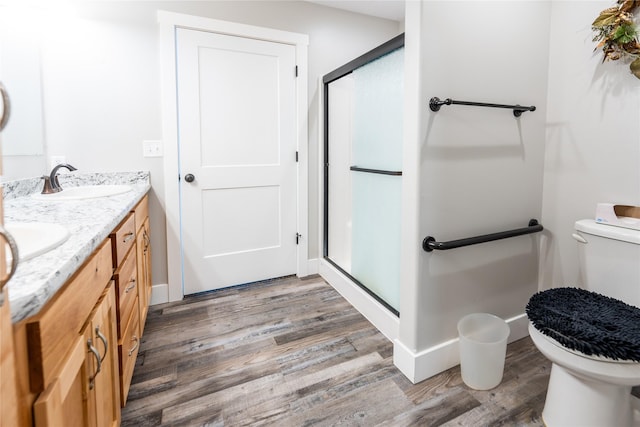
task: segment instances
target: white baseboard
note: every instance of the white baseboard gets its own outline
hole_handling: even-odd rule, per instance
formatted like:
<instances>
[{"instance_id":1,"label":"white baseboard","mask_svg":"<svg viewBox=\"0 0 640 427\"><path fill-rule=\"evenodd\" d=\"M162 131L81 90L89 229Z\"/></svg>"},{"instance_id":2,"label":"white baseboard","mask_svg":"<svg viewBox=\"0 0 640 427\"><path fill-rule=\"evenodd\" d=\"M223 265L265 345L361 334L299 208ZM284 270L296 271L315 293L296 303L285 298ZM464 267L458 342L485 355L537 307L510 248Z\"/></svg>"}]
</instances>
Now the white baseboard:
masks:
<instances>
[{"instance_id":1,"label":"white baseboard","mask_svg":"<svg viewBox=\"0 0 640 427\"><path fill-rule=\"evenodd\" d=\"M392 342L398 337L399 329L399 318L392 313L357 285L327 262L323 259L319 260L318 273L384 335Z\"/></svg>"},{"instance_id":2,"label":"white baseboard","mask_svg":"<svg viewBox=\"0 0 640 427\"><path fill-rule=\"evenodd\" d=\"M157 284L152 286L152 291L150 305L156 305L165 303L169 302L169 288L168 284Z\"/></svg>"},{"instance_id":3,"label":"white baseboard","mask_svg":"<svg viewBox=\"0 0 640 427\"><path fill-rule=\"evenodd\" d=\"M398 339L394 339L394 351L393 356L395 366L414 384L424 380L455 366L460 363L458 344L458 337L433 346L424 350L417 352L408 348ZM525 313L524 313L505 320L510 327L511 331L508 342L512 342L522 338L528 335L527 327L528 323L528 319Z\"/></svg>"}]
</instances>

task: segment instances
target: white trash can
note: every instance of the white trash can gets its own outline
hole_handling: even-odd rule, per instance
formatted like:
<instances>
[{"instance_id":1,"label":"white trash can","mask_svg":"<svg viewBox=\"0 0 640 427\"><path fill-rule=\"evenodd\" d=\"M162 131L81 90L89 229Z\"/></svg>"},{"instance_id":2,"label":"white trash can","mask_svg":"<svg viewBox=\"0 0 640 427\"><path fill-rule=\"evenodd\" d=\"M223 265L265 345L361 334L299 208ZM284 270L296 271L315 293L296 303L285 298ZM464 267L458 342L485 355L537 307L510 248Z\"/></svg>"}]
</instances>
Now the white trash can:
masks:
<instances>
[{"instance_id":1,"label":"white trash can","mask_svg":"<svg viewBox=\"0 0 640 427\"><path fill-rule=\"evenodd\" d=\"M462 378L465 384L471 388L478 390L490 390L500 384L503 375L507 341L510 331L508 324L502 318L486 313L475 313L464 316L458 323L460 361Z\"/></svg>"}]
</instances>

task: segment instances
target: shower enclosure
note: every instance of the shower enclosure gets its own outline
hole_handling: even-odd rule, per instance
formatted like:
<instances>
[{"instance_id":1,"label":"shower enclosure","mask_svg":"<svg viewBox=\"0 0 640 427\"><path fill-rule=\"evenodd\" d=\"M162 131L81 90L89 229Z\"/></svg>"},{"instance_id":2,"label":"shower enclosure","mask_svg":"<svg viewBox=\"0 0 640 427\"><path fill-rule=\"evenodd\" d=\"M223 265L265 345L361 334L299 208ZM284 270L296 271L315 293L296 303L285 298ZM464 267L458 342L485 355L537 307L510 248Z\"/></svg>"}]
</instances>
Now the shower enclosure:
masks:
<instances>
[{"instance_id":1,"label":"shower enclosure","mask_svg":"<svg viewBox=\"0 0 640 427\"><path fill-rule=\"evenodd\" d=\"M404 33L323 77L324 97L324 231L323 258L364 290L393 314L399 316L401 190L402 172Z\"/></svg>"}]
</instances>

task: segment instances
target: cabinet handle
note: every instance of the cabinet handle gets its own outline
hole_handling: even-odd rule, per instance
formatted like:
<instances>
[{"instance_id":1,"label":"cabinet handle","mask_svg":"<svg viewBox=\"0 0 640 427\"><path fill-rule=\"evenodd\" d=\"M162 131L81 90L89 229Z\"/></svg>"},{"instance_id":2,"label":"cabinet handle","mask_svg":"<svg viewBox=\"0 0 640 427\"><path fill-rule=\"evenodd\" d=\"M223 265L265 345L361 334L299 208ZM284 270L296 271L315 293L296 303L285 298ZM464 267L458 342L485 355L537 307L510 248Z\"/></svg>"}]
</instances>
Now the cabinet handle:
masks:
<instances>
[{"instance_id":1,"label":"cabinet handle","mask_svg":"<svg viewBox=\"0 0 640 427\"><path fill-rule=\"evenodd\" d=\"M91 375L89 379L89 389L93 389L95 385L95 379L98 374L101 370L101 359L98 350L91 344L93 344L91 339L87 339L87 344L89 351L93 354L96 359L97 367L95 374Z\"/></svg>"},{"instance_id":2,"label":"cabinet handle","mask_svg":"<svg viewBox=\"0 0 640 427\"><path fill-rule=\"evenodd\" d=\"M0 131L4 129L8 121L10 116L11 108L9 96L5 87L1 82L0 84L0 94L2 101L3 107L2 116L0 116Z\"/></svg>"},{"instance_id":3,"label":"cabinet handle","mask_svg":"<svg viewBox=\"0 0 640 427\"><path fill-rule=\"evenodd\" d=\"M146 250L150 243L150 239L146 229L143 232L143 238L145 246L145 250Z\"/></svg>"},{"instance_id":4,"label":"cabinet handle","mask_svg":"<svg viewBox=\"0 0 640 427\"><path fill-rule=\"evenodd\" d=\"M125 243L133 239L134 237L134 233L130 232L123 236L123 243Z\"/></svg>"},{"instance_id":5,"label":"cabinet handle","mask_svg":"<svg viewBox=\"0 0 640 427\"><path fill-rule=\"evenodd\" d=\"M4 287L11 278L15 272L17 268L19 259L19 252L18 247L12 235L0 224L0 234L6 241L9 245L11 254L11 269L7 273L6 277L0 279L0 307L2 307L4 302L4 297L2 291Z\"/></svg>"},{"instance_id":6,"label":"cabinet handle","mask_svg":"<svg viewBox=\"0 0 640 427\"><path fill-rule=\"evenodd\" d=\"M127 286L125 290L125 293L127 293L133 289L135 288L136 283L136 279L131 279L130 281L131 285Z\"/></svg>"},{"instance_id":7,"label":"cabinet handle","mask_svg":"<svg viewBox=\"0 0 640 427\"><path fill-rule=\"evenodd\" d=\"M102 334L100 330L100 326L96 326L95 331L99 339L103 342L104 348L104 354L100 360L101 364L103 362L107 355L108 351L108 341L106 337Z\"/></svg>"},{"instance_id":8,"label":"cabinet handle","mask_svg":"<svg viewBox=\"0 0 640 427\"><path fill-rule=\"evenodd\" d=\"M139 339L138 337L134 335L131 340L131 341L135 341L135 343L134 347L129 350L128 355L131 356L139 346Z\"/></svg>"}]
</instances>

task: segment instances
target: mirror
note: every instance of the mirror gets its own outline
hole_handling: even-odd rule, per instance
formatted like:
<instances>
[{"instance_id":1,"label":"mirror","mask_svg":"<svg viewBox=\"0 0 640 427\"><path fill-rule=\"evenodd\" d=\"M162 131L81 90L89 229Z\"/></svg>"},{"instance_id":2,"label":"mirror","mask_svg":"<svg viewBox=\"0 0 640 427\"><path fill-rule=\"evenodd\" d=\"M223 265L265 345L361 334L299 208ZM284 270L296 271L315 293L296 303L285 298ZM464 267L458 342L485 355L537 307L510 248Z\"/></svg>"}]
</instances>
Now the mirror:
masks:
<instances>
[{"instance_id":1,"label":"mirror","mask_svg":"<svg viewBox=\"0 0 640 427\"><path fill-rule=\"evenodd\" d=\"M11 113L9 121L2 134L2 152L4 168L4 180L23 178L37 176L46 171L45 154L40 44L40 32L30 22L23 11L10 7L0 6L0 79L8 91L11 101Z\"/></svg>"}]
</instances>

